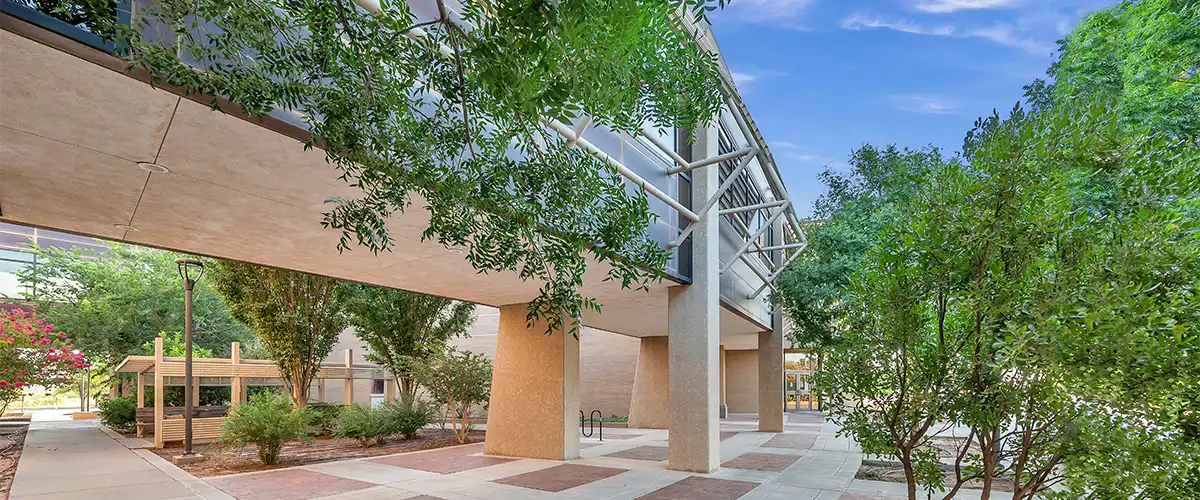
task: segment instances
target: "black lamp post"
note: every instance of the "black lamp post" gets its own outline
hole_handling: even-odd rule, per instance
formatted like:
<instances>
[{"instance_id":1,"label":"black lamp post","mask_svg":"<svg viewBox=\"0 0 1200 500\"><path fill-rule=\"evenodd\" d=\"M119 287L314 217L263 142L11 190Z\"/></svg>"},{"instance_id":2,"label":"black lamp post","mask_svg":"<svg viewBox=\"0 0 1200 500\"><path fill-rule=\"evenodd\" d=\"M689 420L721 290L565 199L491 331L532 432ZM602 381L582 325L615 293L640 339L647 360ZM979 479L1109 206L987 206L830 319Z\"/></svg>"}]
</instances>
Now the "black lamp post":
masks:
<instances>
[{"instance_id":1,"label":"black lamp post","mask_svg":"<svg viewBox=\"0 0 1200 500\"><path fill-rule=\"evenodd\" d=\"M184 282L185 292L185 405L184 413L185 425L185 447L184 456L193 455L192 446L193 428L192 430L193 407L197 402L193 400L192 355L193 356L192 340L193 330L193 316L192 312L193 298L193 289L195 284L203 274L204 266L201 261L191 258L178 258L176 262L179 273Z\"/></svg>"}]
</instances>

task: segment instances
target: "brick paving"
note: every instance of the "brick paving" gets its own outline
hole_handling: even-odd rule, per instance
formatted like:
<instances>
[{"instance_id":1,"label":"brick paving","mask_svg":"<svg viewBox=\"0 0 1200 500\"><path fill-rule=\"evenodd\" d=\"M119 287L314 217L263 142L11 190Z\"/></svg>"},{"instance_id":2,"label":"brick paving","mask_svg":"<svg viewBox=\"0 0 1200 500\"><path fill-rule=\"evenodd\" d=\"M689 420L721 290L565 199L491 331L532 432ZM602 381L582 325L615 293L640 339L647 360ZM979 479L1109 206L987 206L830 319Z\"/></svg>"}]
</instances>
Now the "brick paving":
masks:
<instances>
[{"instance_id":1,"label":"brick paving","mask_svg":"<svg viewBox=\"0 0 1200 500\"><path fill-rule=\"evenodd\" d=\"M482 446L460 446L432 451L394 455L373 460L369 462L392 466L443 474L448 474L511 462L518 459L476 455L474 454L482 452Z\"/></svg>"},{"instance_id":2,"label":"brick paving","mask_svg":"<svg viewBox=\"0 0 1200 500\"><path fill-rule=\"evenodd\" d=\"M640 500L731 500L739 498L757 487L758 483L742 481L692 476L637 498Z\"/></svg>"},{"instance_id":3,"label":"brick paving","mask_svg":"<svg viewBox=\"0 0 1200 500\"><path fill-rule=\"evenodd\" d=\"M649 461L662 461L668 459L668 447L654 446L641 446L605 455L607 457Z\"/></svg>"},{"instance_id":4,"label":"brick paving","mask_svg":"<svg viewBox=\"0 0 1200 500\"><path fill-rule=\"evenodd\" d=\"M303 500L355 491L377 486L374 484L298 468L274 471L223 477L208 480L209 484L240 500Z\"/></svg>"},{"instance_id":5,"label":"brick paving","mask_svg":"<svg viewBox=\"0 0 1200 500\"><path fill-rule=\"evenodd\" d=\"M788 434L777 434L771 438L761 446L767 447L803 450L812 448L818 435L810 434L786 433Z\"/></svg>"},{"instance_id":6,"label":"brick paving","mask_svg":"<svg viewBox=\"0 0 1200 500\"><path fill-rule=\"evenodd\" d=\"M566 464L501 479L494 481L498 483L552 492L557 492L577 487L626 472L627 469L570 464Z\"/></svg>"},{"instance_id":7,"label":"brick paving","mask_svg":"<svg viewBox=\"0 0 1200 500\"><path fill-rule=\"evenodd\" d=\"M743 454L722 464L722 467L773 472L780 472L795 463L800 457L793 455L786 455L750 452Z\"/></svg>"}]
</instances>

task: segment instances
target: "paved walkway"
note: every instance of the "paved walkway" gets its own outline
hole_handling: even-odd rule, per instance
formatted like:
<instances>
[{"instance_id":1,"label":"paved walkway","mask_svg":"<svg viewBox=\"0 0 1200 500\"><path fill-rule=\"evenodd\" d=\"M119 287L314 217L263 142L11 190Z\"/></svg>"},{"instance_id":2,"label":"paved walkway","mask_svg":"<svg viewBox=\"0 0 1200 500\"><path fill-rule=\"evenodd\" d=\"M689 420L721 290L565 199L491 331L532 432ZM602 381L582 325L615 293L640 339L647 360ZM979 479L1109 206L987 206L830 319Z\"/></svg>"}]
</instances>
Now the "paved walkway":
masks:
<instances>
[{"instance_id":1,"label":"paved walkway","mask_svg":"<svg viewBox=\"0 0 1200 500\"><path fill-rule=\"evenodd\" d=\"M100 430L96 421L35 421L30 425L11 493L11 500L59 500L90 499L148 500L225 498L205 483L175 468L152 453L144 450L130 450ZM153 459L170 468L166 472L153 464ZM205 494L198 494L193 488Z\"/></svg>"},{"instance_id":2,"label":"paved walkway","mask_svg":"<svg viewBox=\"0 0 1200 500\"><path fill-rule=\"evenodd\" d=\"M173 499L242 500L362 500L373 499L462 500L625 499L750 500L887 500L904 498L904 485L853 479L864 456L849 439L836 437L836 427L815 414L790 414L785 433L759 433L753 416L736 416L721 423L721 470L708 475L666 470L668 435L667 430L605 429L605 439L582 438L581 458L568 462L483 456L481 444L378 457L348 460L198 480L146 450L129 450L90 422L35 422L27 441L14 486L12 499L78 499L159 500Z\"/></svg>"}]
</instances>

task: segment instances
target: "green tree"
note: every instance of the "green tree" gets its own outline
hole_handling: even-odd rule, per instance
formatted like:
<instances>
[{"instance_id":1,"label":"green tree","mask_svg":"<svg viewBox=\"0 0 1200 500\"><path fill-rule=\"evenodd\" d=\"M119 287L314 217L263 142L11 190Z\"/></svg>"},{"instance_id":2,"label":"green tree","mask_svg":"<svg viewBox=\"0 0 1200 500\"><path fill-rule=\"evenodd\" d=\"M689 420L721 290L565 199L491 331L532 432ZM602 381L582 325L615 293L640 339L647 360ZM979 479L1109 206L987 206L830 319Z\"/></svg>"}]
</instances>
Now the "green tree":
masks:
<instances>
[{"instance_id":1,"label":"green tree","mask_svg":"<svg viewBox=\"0 0 1200 500\"><path fill-rule=\"evenodd\" d=\"M265 348L280 369L283 383L297 406L306 407L311 382L317 376L321 364L329 354L346 324L344 309L338 293L340 282L332 278L232 261L209 260L207 267L211 269L211 283L224 299L233 317L245 324L255 332Z\"/></svg>"},{"instance_id":2,"label":"green tree","mask_svg":"<svg viewBox=\"0 0 1200 500\"><path fill-rule=\"evenodd\" d=\"M589 261L609 266L608 278L631 288L647 288L660 277L670 254L649 236L653 217L644 192L629 189L612 163L574 146L547 127L543 119L569 121L585 115L596 125L634 134L644 126L688 130L710 123L722 104L717 59L696 42L697 17L724 0L626 0L613 2L466 0L451 12L440 0L436 19L418 19L405 2L386 2L367 11L350 0L281 2L203 1L159 2L137 12L140 20L175 31L167 45L135 26L111 26L112 38L127 51L128 62L156 76L156 80L207 95L221 95L259 116L282 106L303 115L313 136L303 147L320 147L348 184L361 190L360 196L334 200L322 223L341 233L340 250L357 245L386 252L395 243L386 221L418 201L430 215L424 238L467 249L466 258L479 272L511 272L542 284L541 293L530 301L530 320L546 319L548 332L565 326L573 333L583 308L600 309L600 304L578 291ZM196 24L223 34L219 37L193 36ZM111 0L77 0L92 5ZM199 61L200 70L182 60Z\"/></svg>"},{"instance_id":3,"label":"green tree","mask_svg":"<svg viewBox=\"0 0 1200 500\"><path fill-rule=\"evenodd\" d=\"M444 352L433 355L423 360L413 360L412 364L417 382L423 387L439 402L445 405L451 421L453 431L458 442L466 443L473 428L471 412L478 407L486 405L490 396L492 369L491 361L484 356L467 351L458 351L451 348Z\"/></svg>"},{"instance_id":4,"label":"green tree","mask_svg":"<svg viewBox=\"0 0 1200 500\"><path fill-rule=\"evenodd\" d=\"M370 350L366 358L385 367L398 381L402 394L411 396L416 393L411 364L413 360L422 360L444 351L451 339L466 335L466 331L475 321L474 304L423 294L354 283L345 283L341 291L350 323L359 339L366 343Z\"/></svg>"},{"instance_id":5,"label":"green tree","mask_svg":"<svg viewBox=\"0 0 1200 500\"><path fill-rule=\"evenodd\" d=\"M39 315L64 330L71 332L76 345L92 362L112 367L129 355L144 355L143 346L162 332L181 332L184 327L184 289L174 261L181 254L110 243L106 252L98 255L84 255L81 251L56 248L34 248L39 263L18 272L18 279L26 291L25 298L38 304ZM220 356L228 356L231 342L251 339L251 333L231 317L228 310L206 281L202 280L194 288L194 343Z\"/></svg>"},{"instance_id":6,"label":"green tree","mask_svg":"<svg viewBox=\"0 0 1200 500\"><path fill-rule=\"evenodd\" d=\"M178 332L170 333L163 332L158 335L164 339L163 346L163 353L164 357L186 357L186 345L182 333ZM193 357L198 358L214 358L213 354L211 350L193 345ZM153 340L143 344L143 354L154 356L155 353L155 346Z\"/></svg>"}]
</instances>

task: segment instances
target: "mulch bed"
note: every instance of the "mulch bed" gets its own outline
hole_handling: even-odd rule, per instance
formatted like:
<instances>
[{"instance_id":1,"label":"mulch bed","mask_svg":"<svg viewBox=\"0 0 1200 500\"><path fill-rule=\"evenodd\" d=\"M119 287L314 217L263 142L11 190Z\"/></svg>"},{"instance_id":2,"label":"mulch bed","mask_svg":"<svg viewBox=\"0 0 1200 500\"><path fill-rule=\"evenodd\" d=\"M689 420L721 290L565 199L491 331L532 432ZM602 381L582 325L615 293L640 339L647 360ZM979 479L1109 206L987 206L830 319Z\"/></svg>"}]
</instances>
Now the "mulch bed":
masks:
<instances>
[{"instance_id":1,"label":"mulch bed","mask_svg":"<svg viewBox=\"0 0 1200 500\"><path fill-rule=\"evenodd\" d=\"M8 498L17 469L19 459L21 454L28 429L28 425L0 425L0 498Z\"/></svg>"},{"instance_id":2,"label":"mulch bed","mask_svg":"<svg viewBox=\"0 0 1200 500\"><path fill-rule=\"evenodd\" d=\"M354 439L341 439L318 438L311 443L290 443L283 446L278 463L270 466L262 465L258 459L257 446L249 445L241 449L235 446L214 444L196 445L192 448L206 458L201 462L180 466L184 470L197 477L209 477L306 465L337 460L370 457L459 445L450 429L426 429L419 430L418 436L412 439L393 438L382 444L364 448ZM153 451L169 461L175 456L182 454L183 450L181 445ZM468 438L469 443L483 442L484 431L472 431Z\"/></svg>"}]
</instances>

